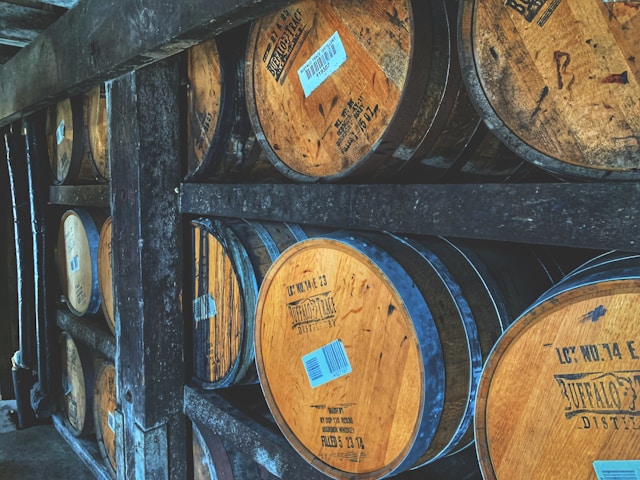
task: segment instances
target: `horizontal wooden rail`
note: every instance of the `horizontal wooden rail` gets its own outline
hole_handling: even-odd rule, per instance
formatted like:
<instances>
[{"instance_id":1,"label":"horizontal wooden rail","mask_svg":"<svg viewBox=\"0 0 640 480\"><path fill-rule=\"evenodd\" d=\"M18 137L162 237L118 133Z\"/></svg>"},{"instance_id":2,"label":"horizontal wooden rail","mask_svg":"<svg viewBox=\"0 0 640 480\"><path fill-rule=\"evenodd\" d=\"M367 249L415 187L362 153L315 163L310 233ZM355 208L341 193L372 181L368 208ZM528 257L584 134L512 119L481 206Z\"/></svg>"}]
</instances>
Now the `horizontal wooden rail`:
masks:
<instances>
[{"instance_id":1,"label":"horizontal wooden rail","mask_svg":"<svg viewBox=\"0 0 640 480\"><path fill-rule=\"evenodd\" d=\"M367 185L273 184L212 185L204 184L183 184L181 190L181 212L187 214L295 222L306 224L344 228L377 229L406 234L435 235L609 250L640 251L640 212L636 207L640 201L640 185L627 183L551 183L545 184Z\"/></svg>"},{"instance_id":2,"label":"horizontal wooden rail","mask_svg":"<svg viewBox=\"0 0 640 480\"><path fill-rule=\"evenodd\" d=\"M187 2L150 0L135 1L117 0L106 2L102 0L86 0L77 4L6 63L0 71L0 126L6 125L66 97L79 93L100 82L111 79L177 53L203 40L292 2L283 0L193 0Z\"/></svg>"}]
</instances>

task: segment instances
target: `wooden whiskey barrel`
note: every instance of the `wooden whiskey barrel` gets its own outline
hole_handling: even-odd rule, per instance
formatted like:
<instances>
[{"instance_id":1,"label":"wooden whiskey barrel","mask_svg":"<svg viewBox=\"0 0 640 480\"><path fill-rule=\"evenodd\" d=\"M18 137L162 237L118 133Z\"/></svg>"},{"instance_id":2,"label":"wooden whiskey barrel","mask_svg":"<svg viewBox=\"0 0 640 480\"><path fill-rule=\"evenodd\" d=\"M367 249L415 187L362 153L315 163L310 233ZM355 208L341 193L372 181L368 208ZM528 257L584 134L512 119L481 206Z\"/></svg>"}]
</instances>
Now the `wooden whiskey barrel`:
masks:
<instances>
[{"instance_id":1,"label":"wooden whiskey barrel","mask_svg":"<svg viewBox=\"0 0 640 480\"><path fill-rule=\"evenodd\" d=\"M516 0L462 0L460 16L460 55L466 83L477 107L495 135L521 156L536 165L559 175L575 178L610 180L637 180L640 176L637 159L640 153L638 103L640 95L640 49L636 33L640 25L640 13L637 2L611 2L595 0L534 1Z\"/></svg>"},{"instance_id":2,"label":"wooden whiskey barrel","mask_svg":"<svg viewBox=\"0 0 640 480\"><path fill-rule=\"evenodd\" d=\"M418 77L429 56L425 35L417 35L414 25L427 15L419 2L413 6L409 0L361 2L342 0L337 2L306 1L298 2L256 21L252 26L248 49L245 85L247 90L247 103L257 137L269 159L283 173L294 180L307 181L340 179L357 170L386 167L381 157L389 158L389 152L381 152L397 145L407 129L403 124L417 113L414 90L419 86Z\"/></svg>"},{"instance_id":3,"label":"wooden whiskey barrel","mask_svg":"<svg viewBox=\"0 0 640 480\"><path fill-rule=\"evenodd\" d=\"M485 479L632 478L637 469L630 460L637 459L640 440L637 403L640 379L637 319L639 313L640 275L640 256L613 253L598 258L572 273L548 291L515 321L497 343L487 363L481 378L476 409L476 442L481 469Z\"/></svg>"},{"instance_id":4,"label":"wooden whiskey barrel","mask_svg":"<svg viewBox=\"0 0 640 480\"><path fill-rule=\"evenodd\" d=\"M256 361L262 389L273 416L291 444L310 463L334 478L379 478L430 463L465 446L473 415L473 402L485 355L510 321L493 295L492 278L482 278L476 265L444 239L401 239L390 235L342 232L301 241L286 250L273 264L261 285L256 314ZM548 276L530 295L530 301L551 284ZM531 276L545 276L536 270Z\"/></svg>"},{"instance_id":5,"label":"wooden whiskey barrel","mask_svg":"<svg viewBox=\"0 0 640 480\"><path fill-rule=\"evenodd\" d=\"M93 432L92 410L93 404L94 372L93 358L88 347L81 343L75 341L70 334L63 332L60 337L61 369L63 400L64 421L71 433L77 436L84 436Z\"/></svg>"},{"instance_id":6,"label":"wooden whiskey barrel","mask_svg":"<svg viewBox=\"0 0 640 480\"><path fill-rule=\"evenodd\" d=\"M276 479L263 466L256 463L220 437L207 429L193 422L192 427L192 446L194 470L194 480L243 480L247 479L264 480Z\"/></svg>"},{"instance_id":7,"label":"wooden whiskey barrel","mask_svg":"<svg viewBox=\"0 0 640 480\"><path fill-rule=\"evenodd\" d=\"M114 305L113 282L112 253L112 220L109 216L104 222L101 228L100 233L97 255L98 283L101 301L101 307L108 326L112 333L116 336L115 303Z\"/></svg>"},{"instance_id":8,"label":"wooden whiskey barrel","mask_svg":"<svg viewBox=\"0 0 640 480\"><path fill-rule=\"evenodd\" d=\"M205 388L215 388L242 383L251 383L257 380L254 361L254 342L253 338L255 307L259 286L266 271L282 250L307 235L296 225L266 222L260 223L241 220L225 220L199 219L192 222L193 274L194 282L193 301L194 373L196 381Z\"/></svg>"},{"instance_id":9,"label":"wooden whiskey barrel","mask_svg":"<svg viewBox=\"0 0 640 480\"><path fill-rule=\"evenodd\" d=\"M248 36L248 25L244 25L228 31L188 49L186 53L187 91L188 181L206 178L221 181L241 181L250 175L271 176L275 170L261 154L261 148L257 142L247 111L244 88L244 60Z\"/></svg>"},{"instance_id":10,"label":"wooden whiskey barrel","mask_svg":"<svg viewBox=\"0 0 640 480\"><path fill-rule=\"evenodd\" d=\"M456 48L457 3L443 0L414 1L406 0L363 2L351 0L329 2L306 0L294 4L254 22L248 47L246 74L247 103L257 137L269 160L287 177L300 181L334 181L357 177L388 180L390 175L426 182L464 174L485 175L489 178L517 177L520 170L531 171L532 167L507 149L487 131L469 99L461 77Z\"/></svg>"},{"instance_id":11,"label":"wooden whiskey barrel","mask_svg":"<svg viewBox=\"0 0 640 480\"><path fill-rule=\"evenodd\" d=\"M106 84L100 83L85 93L85 122L88 133L88 147L92 162L95 167L99 182L108 182L110 178L110 168L108 154L108 136L107 107Z\"/></svg>"},{"instance_id":12,"label":"wooden whiskey barrel","mask_svg":"<svg viewBox=\"0 0 640 480\"><path fill-rule=\"evenodd\" d=\"M99 181L100 175L92 159L89 148L89 135L87 127L87 95L80 94L59 102L47 110L45 125L47 141L47 148L53 185L93 183Z\"/></svg>"},{"instance_id":13,"label":"wooden whiskey barrel","mask_svg":"<svg viewBox=\"0 0 640 480\"><path fill-rule=\"evenodd\" d=\"M106 360L102 360L97 370L95 385L94 402L94 419L96 436L99 448L105 464L114 479L115 478L117 465L116 462L116 441L114 413L117 407L116 373L114 364Z\"/></svg>"},{"instance_id":14,"label":"wooden whiskey barrel","mask_svg":"<svg viewBox=\"0 0 640 480\"><path fill-rule=\"evenodd\" d=\"M56 253L58 270L61 282L62 293L69 308L72 313L79 316L96 314L100 310L101 306L98 277L98 248L100 236L99 232L102 216L95 211L95 218L88 210L80 209L73 209L65 212L62 216L59 228Z\"/></svg>"},{"instance_id":15,"label":"wooden whiskey barrel","mask_svg":"<svg viewBox=\"0 0 640 480\"><path fill-rule=\"evenodd\" d=\"M534 300L563 277L566 271L556 264L556 256L531 246L478 240L447 239L440 237L421 237L422 252L438 269L440 275L448 278L449 288L459 288L460 293L470 307L477 331L482 363L486 362L491 350L504 331ZM460 451L473 443L474 435L472 423L476 391L480 372L474 371L470 385L468 402L460 423L447 446L440 455L432 458L435 444L423 456L421 463L428 463ZM575 261L567 261L567 266L576 265Z\"/></svg>"}]
</instances>

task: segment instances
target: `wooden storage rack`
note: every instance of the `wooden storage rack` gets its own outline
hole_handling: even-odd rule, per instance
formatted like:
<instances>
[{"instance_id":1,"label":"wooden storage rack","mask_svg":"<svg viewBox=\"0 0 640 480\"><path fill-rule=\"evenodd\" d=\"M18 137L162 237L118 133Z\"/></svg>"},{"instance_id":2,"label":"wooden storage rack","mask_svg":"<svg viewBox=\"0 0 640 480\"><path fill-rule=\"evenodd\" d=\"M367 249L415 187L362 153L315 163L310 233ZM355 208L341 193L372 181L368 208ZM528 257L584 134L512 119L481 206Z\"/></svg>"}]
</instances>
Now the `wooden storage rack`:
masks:
<instances>
[{"instance_id":1,"label":"wooden storage rack","mask_svg":"<svg viewBox=\"0 0 640 480\"><path fill-rule=\"evenodd\" d=\"M284 0L195 0L188 2L143 2L87 0L80 3L0 69L0 127L7 128L60 99L76 94L101 81L109 82L111 186L62 186L31 192L53 206L96 206L110 209L113 219L115 307L121 320L117 342L107 333L48 304L43 315L116 363L118 375L118 478L187 478L187 416L230 438L238 448L282 478L324 478L292 451L284 438L260 425L215 393L204 393L188 385L185 344L189 321L181 301L185 263L183 258L184 216L213 215L367 229L384 229L406 234L427 234L589 248L640 251L640 184L630 183L467 184L455 185L182 184L178 92L180 86L175 54L207 38L290 3ZM58 418L53 422L98 478L109 478L93 444L72 438ZM46 271L47 279L53 279L56 272Z\"/></svg>"}]
</instances>

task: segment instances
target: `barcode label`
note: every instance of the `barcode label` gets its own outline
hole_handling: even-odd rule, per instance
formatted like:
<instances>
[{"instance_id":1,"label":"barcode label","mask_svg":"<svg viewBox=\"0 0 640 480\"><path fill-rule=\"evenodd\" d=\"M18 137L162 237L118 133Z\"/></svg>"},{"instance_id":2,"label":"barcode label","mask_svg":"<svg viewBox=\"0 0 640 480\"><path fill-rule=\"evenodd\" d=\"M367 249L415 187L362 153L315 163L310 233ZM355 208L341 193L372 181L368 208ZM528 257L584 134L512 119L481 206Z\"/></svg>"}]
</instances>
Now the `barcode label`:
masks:
<instances>
[{"instance_id":1,"label":"barcode label","mask_svg":"<svg viewBox=\"0 0 640 480\"><path fill-rule=\"evenodd\" d=\"M64 139L65 135L65 123L63 119L58 126L56 130L56 136L57 144L60 145Z\"/></svg>"},{"instance_id":2,"label":"barcode label","mask_svg":"<svg viewBox=\"0 0 640 480\"><path fill-rule=\"evenodd\" d=\"M640 480L640 460L611 460L607 461L594 461L593 464L598 480Z\"/></svg>"},{"instance_id":3,"label":"barcode label","mask_svg":"<svg viewBox=\"0 0 640 480\"><path fill-rule=\"evenodd\" d=\"M306 98L345 62L347 58L346 51L338 33L337 31L298 69L298 74Z\"/></svg>"},{"instance_id":4,"label":"barcode label","mask_svg":"<svg viewBox=\"0 0 640 480\"><path fill-rule=\"evenodd\" d=\"M312 388L315 388L345 375L349 374L352 370L346 351L342 342L338 339L302 357L303 363Z\"/></svg>"},{"instance_id":5,"label":"barcode label","mask_svg":"<svg viewBox=\"0 0 640 480\"><path fill-rule=\"evenodd\" d=\"M76 255L70 259L70 270L73 274L74 273L79 270L79 259L77 255Z\"/></svg>"},{"instance_id":6,"label":"barcode label","mask_svg":"<svg viewBox=\"0 0 640 480\"><path fill-rule=\"evenodd\" d=\"M217 312L216 304L214 299L210 293L208 293L193 300L193 304L194 318L197 323L203 320L206 320L215 316Z\"/></svg>"}]
</instances>

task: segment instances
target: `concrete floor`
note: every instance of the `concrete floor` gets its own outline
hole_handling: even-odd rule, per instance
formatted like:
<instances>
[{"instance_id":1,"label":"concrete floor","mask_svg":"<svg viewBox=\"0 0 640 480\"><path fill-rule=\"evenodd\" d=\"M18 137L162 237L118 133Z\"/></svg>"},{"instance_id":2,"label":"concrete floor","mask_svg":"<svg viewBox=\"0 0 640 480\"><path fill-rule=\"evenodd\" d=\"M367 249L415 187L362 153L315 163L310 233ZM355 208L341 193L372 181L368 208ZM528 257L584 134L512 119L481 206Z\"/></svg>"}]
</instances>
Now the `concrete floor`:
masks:
<instances>
[{"instance_id":1,"label":"concrete floor","mask_svg":"<svg viewBox=\"0 0 640 480\"><path fill-rule=\"evenodd\" d=\"M42 480L71 479L76 480L95 479L95 477L56 430L53 425L44 425L18 430L14 421L15 401L0 401L0 480Z\"/></svg>"}]
</instances>

